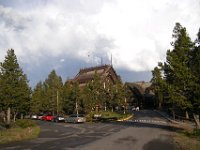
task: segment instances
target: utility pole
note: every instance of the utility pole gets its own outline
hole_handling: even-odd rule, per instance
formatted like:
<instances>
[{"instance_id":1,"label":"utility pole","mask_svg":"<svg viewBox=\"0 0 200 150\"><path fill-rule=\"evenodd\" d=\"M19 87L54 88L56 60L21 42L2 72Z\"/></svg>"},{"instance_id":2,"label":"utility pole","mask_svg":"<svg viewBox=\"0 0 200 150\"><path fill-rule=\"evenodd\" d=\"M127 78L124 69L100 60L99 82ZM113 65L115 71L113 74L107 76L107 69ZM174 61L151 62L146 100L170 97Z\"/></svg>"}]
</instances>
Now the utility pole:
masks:
<instances>
[{"instance_id":1,"label":"utility pole","mask_svg":"<svg viewBox=\"0 0 200 150\"><path fill-rule=\"evenodd\" d=\"M76 110L77 118L79 113L78 110L78 104L76 99Z\"/></svg>"},{"instance_id":2,"label":"utility pole","mask_svg":"<svg viewBox=\"0 0 200 150\"><path fill-rule=\"evenodd\" d=\"M125 96L124 107L124 114L126 114L126 103L127 101Z\"/></svg>"},{"instance_id":3,"label":"utility pole","mask_svg":"<svg viewBox=\"0 0 200 150\"><path fill-rule=\"evenodd\" d=\"M59 95L58 91L57 89L57 116L59 112L59 100L58 93Z\"/></svg>"},{"instance_id":4,"label":"utility pole","mask_svg":"<svg viewBox=\"0 0 200 150\"><path fill-rule=\"evenodd\" d=\"M113 66L112 57L112 52L111 55L111 66Z\"/></svg>"}]
</instances>

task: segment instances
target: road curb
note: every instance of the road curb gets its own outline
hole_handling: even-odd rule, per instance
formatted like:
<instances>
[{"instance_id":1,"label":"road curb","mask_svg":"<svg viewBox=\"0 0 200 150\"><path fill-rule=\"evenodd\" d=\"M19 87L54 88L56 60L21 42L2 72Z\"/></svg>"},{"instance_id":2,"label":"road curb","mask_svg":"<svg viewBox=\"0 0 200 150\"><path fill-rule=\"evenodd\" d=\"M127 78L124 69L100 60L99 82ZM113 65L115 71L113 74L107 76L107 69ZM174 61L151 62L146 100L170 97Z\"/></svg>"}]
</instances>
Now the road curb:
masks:
<instances>
[{"instance_id":1,"label":"road curb","mask_svg":"<svg viewBox=\"0 0 200 150\"><path fill-rule=\"evenodd\" d=\"M192 126L185 123L180 122L172 119L169 119L171 118L163 114L159 111L157 110L153 110L162 116L170 122L170 123L179 125L184 126L189 126L191 128L195 128L193 127Z\"/></svg>"},{"instance_id":2,"label":"road curb","mask_svg":"<svg viewBox=\"0 0 200 150\"><path fill-rule=\"evenodd\" d=\"M166 119L170 122L171 122L175 121L171 119L165 115L163 115L160 111L156 110L153 110L156 112L162 116L162 117Z\"/></svg>"},{"instance_id":3,"label":"road curb","mask_svg":"<svg viewBox=\"0 0 200 150\"><path fill-rule=\"evenodd\" d=\"M128 116L127 118L119 119L116 121L120 122L128 120L134 116L132 115Z\"/></svg>"}]
</instances>

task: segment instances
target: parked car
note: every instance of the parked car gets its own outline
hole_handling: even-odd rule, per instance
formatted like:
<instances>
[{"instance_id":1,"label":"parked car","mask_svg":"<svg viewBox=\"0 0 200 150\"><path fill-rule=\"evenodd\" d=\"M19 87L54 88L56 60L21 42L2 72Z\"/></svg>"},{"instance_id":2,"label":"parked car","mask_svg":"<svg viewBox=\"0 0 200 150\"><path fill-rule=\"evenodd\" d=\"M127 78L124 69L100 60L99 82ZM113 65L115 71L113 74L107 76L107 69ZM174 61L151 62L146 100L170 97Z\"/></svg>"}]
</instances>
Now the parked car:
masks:
<instances>
[{"instance_id":1,"label":"parked car","mask_svg":"<svg viewBox=\"0 0 200 150\"><path fill-rule=\"evenodd\" d=\"M64 122L65 120L64 116L60 115L56 116L55 115L52 121L57 122Z\"/></svg>"},{"instance_id":2,"label":"parked car","mask_svg":"<svg viewBox=\"0 0 200 150\"><path fill-rule=\"evenodd\" d=\"M31 115L31 119L37 119L37 115L36 114L32 114L34 115Z\"/></svg>"},{"instance_id":3,"label":"parked car","mask_svg":"<svg viewBox=\"0 0 200 150\"><path fill-rule=\"evenodd\" d=\"M65 122L72 123L82 123L86 122L86 119L83 114L73 114L71 115L65 119Z\"/></svg>"},{"instance_id":4,"label":"parked car","mask_svg":"<svg viewBox=\"0 0 200 150\"><path fill-rule=\"evenodd\" d=\"M37 119L42 120L42 117L45 115L43 113L39 113L37 116Z\"/></svg>"},{"instance_id":5,"label":"parked car","mask_svg":"<svg viewBox=\"0 0 200 150\"><path fill-rule=\"evenodd\" d=\"M43 115L41 119L41 120L46 121L52 121L54 117L53 115Z\"/></svg>"}]
</instances>

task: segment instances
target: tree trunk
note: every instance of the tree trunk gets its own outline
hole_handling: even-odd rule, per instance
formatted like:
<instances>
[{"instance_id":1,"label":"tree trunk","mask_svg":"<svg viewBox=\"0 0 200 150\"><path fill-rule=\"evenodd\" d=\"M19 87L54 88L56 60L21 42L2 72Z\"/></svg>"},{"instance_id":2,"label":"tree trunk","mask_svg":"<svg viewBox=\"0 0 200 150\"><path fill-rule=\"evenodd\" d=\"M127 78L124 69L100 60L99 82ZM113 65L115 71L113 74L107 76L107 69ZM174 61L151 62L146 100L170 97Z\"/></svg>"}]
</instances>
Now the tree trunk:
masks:
<instances>
[{"instance_id":1,"label":"tree trunk","mask_svg":"<svg viewBox=\"0 0 200 150\"><path fill-rule=\"evenodd\" d=\"M124 114L126 114L126 110L124 105Z\"/></svg>"},{"instance_id":2,"label":"tree trunk","mask_svg":"<svg viewBox=\"0 0 200 150\"><path fill-rule=\"evenodd\" d=\"M14 112L13 119L14 123L16 120L17 112Z\"/></svg>"},{"instance_id":3,"label":"tree trunk","mask_svg":"<svg viewBox=\"0 0 200 150\"><path fill-rule=\"evenodd\" d=\"M199 129L200 129L200 124L199 115L193 113L194 121L195 119L196 128Z\"/></svg>"},{"instance_id":4,"label":"tree trunk","mask_svg":"<svg viewBox=\"0 0 200 150\"><path fill-rule=\"evenodd\" d=\"M7 124L10 124L11 115L11 111L10 107L8 107L7 112Z\"/></svg>"},{"instance_id":5,"label":"tree trunk","mask_svg":"<svg viewBox=\"0 0 200 150\"><path fill-rule=\"evenodd\" d=\"M24 119L24 117L23 113L21 113L20 118L23 119Z\"/></svg>"},{"instance_id":6,"label":"tree trunk","mask_svg":"<svg viewBox=\"0 0 200 150\"><path fill-rule=\"evenodd\" d=\"M3 122L6 122L6 112L4 111L2 112L3 116Z\"/></svg>"},{"instance_id":7,"label":"tree trunk","mask_svg":"<svg viewBox=\"0 0 200 150\"><path fill-rule=\"evenodd\" d=\"M185 115L186 119L189 119L189 115L187 109L185 112L186 117Z\"/></svg>"},{"instance_id":8,"label":"tree trunk","mask_svg":"<svg viewBox=\"0 0 200 150\"><path fill-rule=\"evenodd\" d=\"M162 105L163 97L161 93L159 93L159 97L158 102L159 100L158 104L159 102L158 106L159 105L158 107L161 111L162 107Z\"/></svg>"},{"instance_id":9,"label":"tree trunk","mask_svg":"<svg viewBox=\"0 0 200 150\"><path fill-rule=\"evenodd\" d=\"M162 103L160 101L159 104L158 109L161 110L162 108Z\"/></svg>"},{"instance_id":10,"label":"tree trunk","mask_svg":"<svg viewBox=\"0 0 200 150\"><path fill-rule=\"evenodd\" d=\"M176 111L172 110L173 119L175 120L175 112Z\"/></svg>"}]
</instances>

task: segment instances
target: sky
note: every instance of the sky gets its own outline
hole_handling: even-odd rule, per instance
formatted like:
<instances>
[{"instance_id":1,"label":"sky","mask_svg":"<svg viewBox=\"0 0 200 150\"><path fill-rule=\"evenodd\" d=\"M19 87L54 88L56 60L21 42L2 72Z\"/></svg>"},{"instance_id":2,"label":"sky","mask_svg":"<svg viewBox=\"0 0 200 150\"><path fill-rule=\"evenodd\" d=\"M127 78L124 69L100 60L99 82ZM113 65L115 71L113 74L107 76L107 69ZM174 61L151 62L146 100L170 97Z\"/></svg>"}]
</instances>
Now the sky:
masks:
<instances>
[{"instance_id":1,"label":"sky","mask_svg":"<svg viewBox=\"0 0 200 150\"><path fill-rule=\"evenodd\" d=\"M124 82L146 81L150 81L151 77L151 72L158 62L165 62L166 55L166 51L171 48L170 44L173 40L171 35L176 22L180 22L182 26L186 27L188 33L192 40L195 40L200 24L200 0L107 0L0 0L0 62L3 62L6 55L7 50L13 48L18 59L20 65L30 81L30 86L35 86L37 82L42 81L47 78L48 74L54 69L62 77L64 81L75 76L81 68L85 68L105 64L111 64L111 59L114 68L121 77Z\"/></svg>"}]
</instances>

